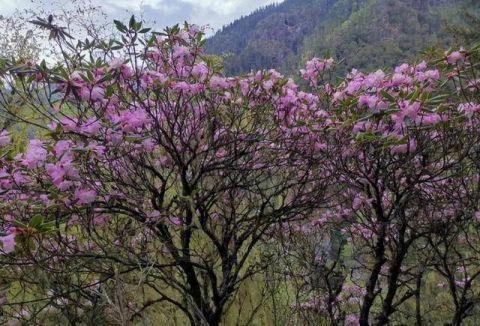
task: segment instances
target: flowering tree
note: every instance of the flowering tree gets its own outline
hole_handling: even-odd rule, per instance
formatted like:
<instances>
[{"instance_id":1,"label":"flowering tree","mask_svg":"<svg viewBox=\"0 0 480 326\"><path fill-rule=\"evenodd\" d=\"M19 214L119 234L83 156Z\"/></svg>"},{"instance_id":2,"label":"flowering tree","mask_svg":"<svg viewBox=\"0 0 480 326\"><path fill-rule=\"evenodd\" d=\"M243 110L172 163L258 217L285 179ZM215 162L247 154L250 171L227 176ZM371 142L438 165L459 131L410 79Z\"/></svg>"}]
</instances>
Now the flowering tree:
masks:
<instances>
[{"instance_id":1,"label":"flowering tree","mask_svg":"<svg viewBox=\"0 0 480 326\"><path fill-rule=\"evenodd\" d=\"M220 325L243 282L266 270L274 284L286 283L286 289L294 289L295 299L287 305L295 316L294 322L357 325L384 325L393 321L422 323L426 318L422 310L426 282L431 275L442 279L437 288L449 295L453 325L461 325L478 303L478 201L480 194L478 156L479 83L477 77L478 48L446 53L440 60L402 65L389 74L380 70L366 75L355 70L337 85L330 81L333 60L312 59L301 73L317 94L302 92L294 82L273 71L262 71L235 78L223 78L216 60L202 53L203 32L195 26L174 27L162 33L151 32L132 17L128 25L115 21L120 37L115 40L74 41L63 28L38 19L35 23L49 30L64 61L54 65L2 59L0 105L12 121L35 126L35 135L25 145L6 130L0 132L0 231L2 275L1 309L3 318L34 322L107 323L127 324L138 318L148 318L148 309L169 307L195 325ZM277 249L274 264L260 257L264 250Z\"/></svg>"},{"instance_id":2,"label":"flowering tree","mask_svg":"<svg viewBox=\"0 0 480 326\"><path fill-rule=\"evenodd\" d=\"M327 121L326 168L334 171L335 182L328 192L336 194L328 209L319 218L297 227L297 232L309 235L326 233L326 228L341 231L350 256L339 257L324 250L332 247L332 238L325 244L324 240L317 241L313 256L324 253L314 259L300 259L300 264L306 262L299 276L300 280L308 280L304 275L316 274L316 282L306 281L310 286L301 288L321 290L301 306L328 316L332 324L343 322L364 325L374 324L383 325L412 298L417 298L415 316L417 324L422 324L420 301L422 280L433 269L446 278L453 298L453 324L459 325L476 303L476 290L470 286L477 275L478 263L474 258L478 220L474 217L478 202L477 145L480 139L477 129L478 109L478 81L475 76L475 50L469 53L462 49L445 55L445 60L437 63L439 69L429 69L425 62L413 66L405 64L398 67L390 75L380 70L366 75L354 70L338 87L328 84L328 70L334 63L330 60L313 59L302 72L302 77L310 81L311 86L318 88L328 116ZM302 240L297 246L302 253L306 242ZM289 251L296 238L289 237ZM318 275L318 265L323 266ZM307 124L316 122L313 118Z\"/></svg>"},{"instance_id":3,"label":"flowering tree","mask_svg":"<svg viewBox=\"0 0 480 326\"><path fill-rule=\"evenodd\" d=\"M40 137L30 140L23 152L13 155L9 149L9 133L2 132L1 193L2 267L7 271L4 282L10 285L3 307L4 316L35 321L45 318L75 322L117 318L120 324L143 316L144 310L157 303L170 304L185 314L192 324L219 325L227 306L243 281L263 268L251 255L272 226L292 220L304 218L323 204L326 175L316 168L321 162L319 151L302 137L305 128L293 126L300 117L316 110L318 97L298 91L297 86L274 71L259 72L242 78L224 78L216 72L211 60L202 53L202 32L194 26L176 27L153 35L132 17L128 26L116 21L122 40L96 43L84 42L72 43L58 28L55 38L65 61L50 68L45 63L3 62L3 100L13 91L24 100L24 109L34 113L36 118L26 121L25 112L10 111L6 102L1 103L13 118L37 126ZM118 314L107 305L116 301L123 309Z\"/></svg>"}]
</instances>

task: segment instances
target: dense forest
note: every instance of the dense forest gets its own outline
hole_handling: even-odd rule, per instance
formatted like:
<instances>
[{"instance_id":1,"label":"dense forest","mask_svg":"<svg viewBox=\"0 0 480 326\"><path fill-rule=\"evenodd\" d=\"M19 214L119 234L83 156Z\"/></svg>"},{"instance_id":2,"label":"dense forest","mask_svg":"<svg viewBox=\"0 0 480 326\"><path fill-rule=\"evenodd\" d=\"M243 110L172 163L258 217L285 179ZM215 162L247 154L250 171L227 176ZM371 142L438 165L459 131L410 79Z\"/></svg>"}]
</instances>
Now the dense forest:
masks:
<instances>
[{"instance_id":1,"label":"dense forest","mask_svg":"<svg viewBox=\"0 0 480 326\"><path fill-rule=\"evenodd\" d=\"M246 17L242 17L219 31L207 41L206 49L209 53L225 55L225 69L228 74L236 74L264 68L274 68L286 73L293 73L309 59L314 56L332 56L336 59L345 60L341 74L353 68L372 70L382 67L392 67L396 64L419 56L421 51L433 46L445 48L451 45L459 45L455 33L467 26L466 22L474 18L480 11L480 2L472 0L306 0L287 0L279 4L271 5L258 10Z\"/></svg>"}]
</instances>

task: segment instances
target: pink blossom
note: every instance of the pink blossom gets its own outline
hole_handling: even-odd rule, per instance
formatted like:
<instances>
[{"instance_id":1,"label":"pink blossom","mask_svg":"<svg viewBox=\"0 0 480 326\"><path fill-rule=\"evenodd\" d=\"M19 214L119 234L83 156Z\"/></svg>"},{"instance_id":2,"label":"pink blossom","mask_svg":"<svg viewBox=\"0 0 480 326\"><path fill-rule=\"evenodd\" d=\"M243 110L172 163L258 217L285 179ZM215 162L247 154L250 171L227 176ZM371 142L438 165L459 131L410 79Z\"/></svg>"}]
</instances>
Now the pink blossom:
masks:
<instances>
[{"instance_id":1,"label":"pink blossom","mask_svg":"<svg viewBox=\"0 0 480 326\"><path fill-rule=\"evenodd\" d=\"M479 221L480 221L480 211L478 211L474 213L474 217Z\"/></svg>"},{"instance_id":2,"label":"pink blossom","mask_svg":"<svg viewBox=\"0 0 480 326\"><path fill-rule=\"evenodd\" d=\"M148 152L150 152L154 151L156 144L154 140L152 139L145 139L142 143L143 148Z\"/></svg>"},{"instance_id":3,"label":"pink blossom","mask_svg":"<svg viewBox=\"0 0 480 326\"><path fill-rule=\"evenodd\" d=\"M376 108L376 106L379 100L377 96L375 95L361 95L359 98L359 105L362 106L366 106L372 109Z\"/></svg>"},{"instance_id":4,"label":"pink blossom","mask_svg":"<svg viewBox=\"0 0 480 326\"><path fill-rule=\"evenodd\" d=\"M446 58L446 62L451 65L454 65L461 61L465 59L465 54L463 49L462 47L459 51L455 51L450 54L448 54Z\"/></svg>"},{"instance_id":5,"label":"pink blossom","mask_svg":"<svg viewBox=\"0 0 480 326\"><path fill-rule=\"evenodd\" d=\"M357 210L361 208L364 202L364 199L360 196L357 195L354 199L353 201L352 208L355 210Z\"/></svg>"},{"instance_id":6,"label":"pink blossom","mask_svg":"<svg viewBox=\"0 0 480 326\"><path fill-rule=\"evenodd\" d=\"M123 125L123 130L126 132L130 132L135 130L140 127L143 127L150 122L150 120L145 110L138 108L139 109L130 110L122 112L120 117L120 121Z\"/></svg>"},{"instance_id":7,"label":"pink blossom","mask_svg":"<svg viewBox=\"0 0 480 326\"><path fill-rule=\"evenodd\" d=\"M126 79L133 77L135 74L134 70L129 66L125 65L121 68L121 73L123 78Z\"/></svg>"},{"instance_id":8,"label":"pink blossom","mask_svg":"<svg viewBox=\"0 0 480 326\"><path fill-rule=\"evenodd\" d=\"M422 121L423 124L426 125L433 125L441 121L441 119L440 115L436 114L437 113L433 113L425 116L423 116Z\"/></svg>"},{"instance_id":9,"label":"pink blossom","mask_svg":"<svg viewBox=\"0 0 480 326\"><path fill-rule=\"evenodd\" d=\"M385 74L382 70L377 70L377 71L366 76L365 80L364 81L364 85L367 87L380 87L386 75Z\"/></svg>"},{"instance_id":10,"label":"pink blossom","mask_svg":"<svg viewBox=\"0 0 480 326\"><path fill-rule=\"evenodd\" d=\"M0 237L0 242L2 243L2 247L1 251L6 254L8 254L14 251L15 249L15 238L16 234L15 233L11 233L7 235L6 236Z\"/></svg>"},{"instance_id":11,"label":"pink blossom","mask_svg":"<svg viewBox=\"0 0 480 326\"><path fill-rule=\"evenodd\" d=\"M62 167L57 165L51 164L47 164L46 169L47 172L52 179L52 181L55 185L59 185L63 180L66 174L66 173Z\"/></svg>"},{"instance_id":12,"label":"pink blossom","mask_svg":"<svg viewBox=\"0 0 480 326\"><path fill-rule=\"evenodd\" d=\"M206 79L207 77L209 72L209 68L203 63L201 63L194 65L192 68L192 75L196 77L201 81L207 80Z\"/></svg>"},{"instance_id":13,"label":"pink blossom","mask_svg":"<svg viewBox=\"0 0 480 326\"><path fill-rule=\"evenodd\" d=\"M79 127L79 131L80 131L88 135L93 135L97 134L100 130L101 126L100 121L94 117L90 117L92 118L87 119L87 121Z\"/></svg>"},{"instance_id":14,"label":"pink blossom","mask_svg":"<svg viewBox=\"0 0 480 326\"><path fill-rule=\"evenodd\" d=\"M95 190L83 189L76 189L75 192L75 199L77 200L77 204L89 204L95 201L97 194Z\"/></svg>"},{"instance_id":15,"label":"pink blossom","mask_svg":"<svg viewBox=\"0 0 480 326\"><path fill-rule=\"evenodd\" d=\"M14 171L13 178L14 180L17 185L21 185L27 183L28 183L29 179L21 172L20 171L16 171L15 173Z\"/></svg>"},{"instance_id":16,"label":"pink blossom","mask_svg":"<svg viewBox=\"0 0 480 326\"><path fill-rule=\"evenodd\" d=\"M181 226L183 223L182 219L177 217L170 217L169 219L170 223L174 225L175 226Z\"/></svg>"},{"instance_id":17,"label":"pink blossom","mask_svg":"<svg viewBox=\"0 0 480 326\"><path fill-rule=\"evenodd\" d=\"M300 72L303 79L311 81L311 85L314 86L316 85L316 80L320 74L321 73L331 68L334 62L333 58L325 59L314 58L312 59L306 63L306 69L302 69Z\"/></svg>"},{"instance_id":18,"label":"pink blossom","mask_svg":"<svg viewBox=\"0 0 480 326\"><path fill-rule=\"evenodd\" d=\"M409 73L411 70L412 69L409 64L405 63L395 68L395 73L400 74Z\"/></svg>"},{"instance_id":19,"label":"pink blossom","mask_svg":"<svg viewBox=\"0 0 480 326\"><path fill-rule=\"evenodd\" d=\"M426 77L431 80L435 81L439 79L440 77L440 71L437 69L433 70L429 70L425 72Z\"/></svg>"},{"instance_id":20,"label":"pink blossom","mask_svg":"<svg viewBox=\"0 0 480 326\"><path fill-rule=\"evenodd\" d=\"M106 215L96 215L93 220L94 225L100 227L104 227L107 223L109 219L110 218Z\"/></svg>"},{"instance_id":21,"label":"pink blossom","mask_svg":"<svg viewBox=\"0 0 480 326\"><path fill-rule=\"evenodd\" d=\"M70 84L71 84L76 87L80 87L84 85L85 82L83 80L80 73L81 72L75 71L70 75L70 81L69 79Z\"/></svg>"},{"instance_id":22,"label":"pink blossom","mask_svg":"<svg viewBox=\"0 0 480 326\"><path fill-rule=\"evenodd\" d=\"M73 186L73 182L68 180L63 180L65 181L61 181L57 186L57 188L61 191L65 191L72 187Z\"/></svg>"},{"instance_id":23,"label":"pink blossom","mask_svg":"<svg viewBox=\"0 0 480 326\"><path fill-rule=\"evenodd\" d=\"M418 64L415 68L416 71L425 71L427 69L427 65L426 61L422 61L422 62Z\"/></svg>"},{"instance_id":24,"label":"pink blossom","mask_svg":"<svg viewBox=\"0 0 480 326\"><path fill-rule=\"evenodd\" d=\"M210 86L212 90L216 90L225 89L229 87L229 84L226 78L217 76L213 76L210 80Z\"/></svg>"},{"instance_id":25,"label":"pink blossom","mask_svg":"<svg viewBox=\"0 0 480 326\"><path fill-rule=\"evenodd\" d=\"M177 59L178 58L183 57L189 53L189 49L187 47L179 45L180 44L175 44L173 48L173 58Z\"/></svg>"},{"instance_id":26,"label":"pink blossom","mask_svg":"<svg viewBox=\"0 0 480 326\"><path fill-rule=\"evenodd\" d=\"M394 146L391 149L391 154L402 154L411 153L415 151L417 146L416 140L412 139L410 140L409 140L407 144L405 144Z\"/></svg>"},{"instance_id":27,"label":"pink blossom","mask_svg":"<svg viewBox=\"0 0 480 326\"><path fill-rule=\"evenodd\" d=\"M43 142L39 140L35 139L34 139L32 140L31 140L28 147L27 152L23 157L22 163L27 166L31 169L35 168L39 166L46 160L47 154L47 150L43 148Z\"/></svg>"},{"instance_id":28,"label":"pink blossom","mask_svg":"<svg viewBox=\"0 0 480 326\"><path fill-rule=\"evenodd\" d=\"M9 144L10 144L11 140L9 133L7 130L3 130L0 134L0 148L5 146Z\"/></svg>"},{"instance_id":29,"label":"pink blossom","mask_svg":"<svg viewBox=\"0 0 480 326\"><path fill-rule=\"evenodd\" d=\"M123 66L124 62L125 61L121 58L115 58L111 60L109 66L112 69L117 69Z\"/></svg>"},{"instance_id":30,"label":"pink blossom","mask_svg":"<svg viewBox=\"0 0 480 326\"><path fill-rule=\"evenodd\" d=\"M326 149L327 148L327 144L326 144L322 142L317 142L319 141L315 142L314 147L316 151L322 151Z\"/></svg>"},{"instance_id":31,"label":"pink blossom","mask_svg":"<svg viewBox=\"0 0 480 326\"><path fill-rule=\"evenodd\" d=\"M345 323L346 326L358 326L359 324L359 318L358 316L353 314L350 314L346 316Z\"/></svg>"},{"instance_id":32,"label":"pink blossom","mask_svg":"<svg viewBox=\"0 0 480 326\"><path fill-rule=\"evenodd\" d=\"M80 95L83 100L85 100L98 101L103 99L105 95L104 89L98 86L89 87L83 86L80 91Z\"/></svg>"},{"instance_id":33,"label":"pink blossom","mask_svg":"<svg viewBox=\"0 0 480 326\"><path fill-rule=\"evenodd\" d=\"M217 158L223 158L227 156L228 152L224 149L222 149L224 148L220 149L215 153L217 154L215 154Z\"/></svg>"},{"instance_id":34,"label":"pink blossom","mask_svg":"<svg viewBox=\"0 0 480 326\"><path fill-rule=\"evenodd\" d=\"M65 131L75 131L77 128L77 124L76 120L68 117L65 117L60 120L61 127L62 126Z\"/></svg>"},{"instance_id":35,"label":"pink blossom","mask_svg":"<svg viewBox=\"0 0 480 326\"><path fill-rule=\"evenodd\" d=\"M56 157L59 158L67 151L72 147L72 142L68 140L60 140L55 144L54 151Z\"/></svg>"},{"instance_id":36,"label":"pink blossom","mask_svg":"<svg viewBox=\"0 0 480 326\"><path fill-rule=\"evenodd\" d=\"M98 144L99 143L93 142L86 147L98 156L104 155L106 151L106 147Z\"/></svg>"},{"instance_id":37,"label":"pink blossom","mask_svg":"<svg viewBox=\"0 0 480 326\"><path fill-rule=\"evenodd\" d=\"M467 115L472 115L473 113L480 112L480 104L479 104L471 102L467 103L463 103L459 104L457 110L466 114Z\"/></svg>"}]
</instances>

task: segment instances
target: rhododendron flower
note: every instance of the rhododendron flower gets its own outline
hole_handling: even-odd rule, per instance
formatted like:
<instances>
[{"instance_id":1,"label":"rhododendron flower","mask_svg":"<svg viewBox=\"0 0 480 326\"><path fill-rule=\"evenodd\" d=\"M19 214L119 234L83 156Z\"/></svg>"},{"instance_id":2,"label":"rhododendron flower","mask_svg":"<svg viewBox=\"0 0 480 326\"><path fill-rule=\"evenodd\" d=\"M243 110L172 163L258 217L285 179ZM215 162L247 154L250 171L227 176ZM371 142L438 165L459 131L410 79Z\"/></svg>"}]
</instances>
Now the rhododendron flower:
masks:
<instances>
[{"instance_id":1,"label":"rhododendron flower","mask_svg":"<svg viewBox=\"0 0 480 326\"><path fill-rule=\"evenodd\" d=\"M98 101L103 99L105 95L104 89L98 86L97 86L90 87L82 87L80 93L81 98L84 100Z\"/></svg>"},{"instance_id":2,"label":"rhododendron flower","mask_svg":"<svg viewBox=\"0 0 480 326\"><path fill-rule=\"evenodd\" d=\"M422 61L422 62L415 66L415 70L418 71L424 71L426 70L428 66L426 62L427 61Z\"/></svg>"},{"instance_id":3,"label":"rhododendron flower","mask_svg":"<svg viewBox=\"0 0 480 326\"><path fill-rule=\"evenodd\" d=\"M414 139L410 139L407 144L405 144L394 146L391 149L391 154L402 154L411 153L415 151L417 147L417 144L415 140Z\"/></svg>"},{"instance_id":4,"label":"rhododendron flower","mask_svg":"<svg viewBox=\"0 0 480 326\"><path fill-rule=\"evenodd\" d=\"M296 309L309 310L313 310L322 311L325 309L324 304L322 301L317 298L313 298L308 301L297 304L292 305L292 308Z\"/></svg>"},{"instance_id":5,"label":"rhododendron flower","mask_svg":"<svg viewBox=\"0 0 480 326\"><path fill-rule=\"evenodd\" d=\"M314 58L306 63L306 69L300 70L302 78L306 80L310 80L312 86L315 86L317 81L316 80L322 72L331 68L334 62L333 58L325 59Z\"/></svg>"},{"instance_id":6,"label":"rhododendron flower","mask_svg":"<svg viewBox=\"0 0 480 326\"><path fill-rule=\"evenodd\" d=\"M192 67L192 75L198 78L201 82L205 81L207 77L209 72L209 69L204 63L200 63L195 65Z\"/></svg>"},{"instance_id":7,"label":"rhododendron flower","mask_svg":"<svg viewBox=\"0 0 480 326\"><path fill-rule=\"evenodd\" d=\"M73 182L68 180L65 180L56 185L58 189L62 191L66 191L67 190L73 186Z\"/></svg>"},{"instance_id":8,"label":"rhododendron flower","mask_svg":"<svg viewBox=\"0 0 480 326\"><path fill-rule=\"evenodd\" d=\"M480 221L480 211L478 211L474 213L474 217L479 221Z\"/></svg>"},{"instance_id":9,"label":"rhododendron flower","mask_svg":"<svg viewBox=\"0 0 480 326\"><path fill-rule=\"evenodd\" d=\"M147 139L142 142L142 144L144 149L148 152L152 152L154 150L156 145L155 140L151 139Z\"/></svg>"},{"instance_id":10,"label":"rhododendron flower","mask_svg":"<svg viewBox=\"0 0 480 326\"><path fill-rule=\"evenodd\" d=\"M467 281L463 280L456 280L455 283L456 286L459 287L463 288L466 285Z\"/></svg>"},{"instance_id":11,"label":"rhododendron flower","mask_svg":"<svg viewBox=\"0 0 480 326\"><path fill-rule=\"evenodd\" d=\"M100 130L101 126L100 121L94 117L90 117L92 118L87 119L87 121L78 128L79 130L80 131L88 135L93 135L97 134Z\"/></svg>"},{"instance_id":12,"label":"rhododendron flower","mask_svg":"<svg viewBox=\"0 0 480 326\"><path fill-rule=\"evenodd\" d=\"M39 140L35 139L34 139L30 141L27 151L27 153L23 156L22 163L27 166L31 169L35 168L39 166L46 160L47 154L47 150L43 148L43 142Z\"/></svg>"},{"instance_id":13,"label":"rhododendron flower","mask_svg":"<svg viewBox=\"0 0 480 326\"><path fill-rule=\"evenodd\" d=\"M451 65L454 65L461 61L465 59L465 52L463 48L462 47L459 51L455 51L450 54L447 53L446 62Z\"/></svg>"},{"instance_id":14,"label":"rhododendron flower","mask_svg":"<svg viewBox=\"0 0 480 326\"><path fill-rule=\"evenodd\" d=\"M229 87L229 84L226 78L217 76L213 76L210 80L210 86L212 90L216 90L225 89Z\"/></svg>"},{"instance_id":15,"label":"rhododendron flower","mask_svg":"<svg viewBox=\"0 0 480 326\"><path fill-rule=\"evenodd\" d=\"M480 79L474 79L476 80L469 81L468 84L468 89L471 91L475 91L479 89L480 87Z\"/></svg>"},{"instance_id":16,"label":"rhododendron flower","mask_svg":"<svg viewBox=\"0 0 480 326\"><path fill-rule=\"evenodd\" d=\"M61 140L57 142L54 147L54 153L57 158L59 158L67 151L72 147L72 142L68 140Z\"/></svg>"},{"instance_id":17,"label":"rhododendron flower","mask_svg":"<svg viewBox=\"0 0 480 326\"><path fill-rule=\"evenodd\" d=\"M4 130L0 133L0 147L3 147L9 144L10 144L11 140L10 136L8 131Z\"/></svg>"},{"instance_id":18,"label":"rhododendron flower","mask_svg":"<svg viewBox=\"0 0 480 326\"><path fill-rule=\"evenodd\" d=\"M264 89L268 91L272 89L274 85L274 81L270 80L266 80L268 81L264 81L263 84Z\"/></svg>"},{"instance_id":19,"label":"rhododendron flower","mask_svg":"<svg viewBox=\"0 0 480 326\"><path fill-rule=\"evenodd\" d=\"M175 44L173 48L173 53L172 55L174 59L176 59L184 56L189 53L189 49L187 47L177 44Z\"/></svg>"},{"instance_id":20,"label":"rhododendron flower","mask_svg":"<svg viewBox=\"0 0 480 326\"><path fill-rule=\"evenodd\" d=\"M345 321L346 326L358 326L359 324L359 317L357 315L351 314L346 316Z\"/></svg>"},{"instance_id":21,"label":"rhododendron flower","mask_svg":"<svg viewBox=\"0 0 480 326\"><path fill-rule=\"evenodd\" d=\"M440 71L437 69L433 69L435 70L427 70L425 73L426 77L432 80L436 80L440 79Z\"/></svg>"},{"instance_id":22,"label":"rhododendron flower","mask_svg":"<svg viewBox=\"0 0 480 326\"><path fill-rule=\"evenodd\" d=\"M72 164L71 158L66 158L55 164L50 163L46 165L46 170L49 175L52 179L53 184L58 187L63 183L65 177L77 178L79 177L78 172L71 164ZM65 186L65 184L62 185Z\"/></svg>"},{"instance_id":23,"label":"rhododendron flower","mask_svg":"<svg viewBox=\"0 0 480 326\"><path fill-rule=\"evenodd\" d=\"M402 74L409 73L412 69L410 65L406 63L401 64L403 65L398 66L394 69L395 73L400 74Z\"/></svg>"},{"instance_id":24,"label":"rhododendron flower","mask_svg":"<svg viewBox=\"0 0 480 326\"><path fill-rule=\"evenodd\" d=\"M170 223L174 225L175 226L181 226L183 223L181 218L175 217L170 217L169 219Z\"/></svg>"},{"instance_id":25,"label":"rhododendron flower","mask_svg":"<svg viewBox=\"0 0 480 326\"><path fill-rule=\"evenodd\" d=\"M70 75L70 79L69 80L70 84L76 87L81 87L85 83L82 78L80 72L76 71Z\"/></svg>"},{"instance_id":26,"label":"rhododendron flower","mask_svg":"<svg viewBox=\"0 0 480 326\"><path fill-rule=\"evenodd\" d=\"M354 210L358 210L362 207L365 202L365 199L361 196L358 195L354 198L353 202L352 207Z\"/></svg>"},{"instance_id":27,"label":"rhododendron flower","mask_svg":"<svg viewBox=\"0 0 480 326\"><path fill-rule=\"evenodd\" d=\"M223 158L227 156L228 152L224 149L220 149L215 153L217 154L215 154L217 158Z\"/></svg>"},{"instance_id":28,"label":"rhododendron flower","mask_svg":"<svg viewBox=\"0 0 480 326\"><path fill-rule=\"evenodd\" d=\"M96 198L97 194L95 190L83 189L76 189L75 192L75 199L77 200L77 204L88 204L93 202Z\"/></svg>"},{"instance_id":29,"label":"rhododendron flower","mask_svg":"<svg viewBox=\"0 0 480 326\"><path fill-rule=\"evenodd\" d=\"M365 80L364 81L364 85L367 87L373 88L380 87L382 83L385 78L386 74L381 70L377 70L377 71L366 76Z\"/></svg>"},{"instance_id":30,"label":"rhododendron flower","mask_svg":"<svg viewBox=\"0 0 480 326\"><path fill-rule=\"evenodd\" d=\"M2 237L0 237L0 242L2 243L2 247L0 250L1 251L6 254L13 252L15 249L15 236L16 236L15 232L14 232L10 234Z\"/></svg>"},{"instance_id":31,"label":"rhododendron flower","mask_svg":"<svg viewBox=\"0 0 480 326\"><path fill-rule=\"evenodd\" d=\"M435 114L437 113L434 113L427 115L422 118L422 123L425 125L433 125L441 121L442 120L440 116L441 115Z\"/></svg>"},{"instance_id":32,"label":"rhododendron flower","mask_svg":"<svg viewBox=\"0 0 480 326\"><path fill-rule=\"evenodd\" d=\"M360 90L362 89L363 84L363 80L352 80L354 81L350 81L345 89L345 90L348 94L352 95L356 93ZM334 94L334 99L340 95L335 96L335 92ZM342 93L343 95L343 92L337 91L337 93Z\"/></svg>"},{"instance_id":33,"label":"rhododendron flower","mask_svg":"<svg viewBox=\"0 0 480 326\"><path fill-rule=\"evenodd\" d=\"M94 225L99 227L103 227L107 224L109 217L106 215L98 215L94 217L93 221Z\"/></svg>"},{"instance_id":34,"label":"rhododendron flower","mask_svg":"<svg viewBox=\"0 0 480 326\"><path fill-rule=\"evenodd\" d=\"M148 212L147 215L148 218L155 219L159 218L161 215L161 213L157 210L153 210L155 211Z\"/></svg>"},{"instance_id":35,"label":"rhododendron flower","mask_svg":"<svg viewBox=\"0 0 480 326\"><path fill-rule=\"evenodd\" d=\"M125 61L121 58L115 58L110 61L109 66L112 69L117 69L123 66L124 62Z\"/></svg>"},{"instance_id":36,"label":"rhododendron flower","mask_svg":"<svg viewBox=\"0 0 480 326\"><path fill-rule=\"evenodd\" d=\"M327 144L326 144L322 142L315 142L314 146L315 150L320 151L322 151L326 149L327 148Z\"/></svg>"},{"instance_id":37,"label":"rhododendron flower","mask_svg":"<svg viewBox=\"0 0 480 326\"><path fill-rule=\"evenodd\" d=\"M139 109L130 110L122 112L120 117L120 121L123 125L123 130L126 132L130 132L134 131L138 128L144 126L150 122L150 120L145 110L139 108Z\"/></svg>"},{"instance_id":38,"label":"rhododendron flower","mask_svg":"<svg viewBox=\"0 0 480 326\"><path fill-rule=\"evenodd\" d=\"M377 104L379 100L377 96L375 95L361 95L359 99L359 105L362 106L367 106L371 109L375 109Z\"/></svg>"},{"instance_id":39,"label":"rhododendron flower","mask_svg":"<svg viewBox=\"0 0 480 326\"><path fill-rule=\"evenodd\" d=\"M459 104L457 110L464 113L468 116L471 116L473 113L480 112L480 104L470 102L468 103L463 103Z\"/></svg>"},{"instance_id":40,"label":"rhododendron flower","mask_svg":"<svg viewBox=\"0 0 480 326\"><path fill-rule=\"evenodd\" d=\"M22 172L18 171L16 171L15 173L14 171L13 178L14 180L17 185L21 185L29 182L29 180Z\"/></svg>"}]
</instances>

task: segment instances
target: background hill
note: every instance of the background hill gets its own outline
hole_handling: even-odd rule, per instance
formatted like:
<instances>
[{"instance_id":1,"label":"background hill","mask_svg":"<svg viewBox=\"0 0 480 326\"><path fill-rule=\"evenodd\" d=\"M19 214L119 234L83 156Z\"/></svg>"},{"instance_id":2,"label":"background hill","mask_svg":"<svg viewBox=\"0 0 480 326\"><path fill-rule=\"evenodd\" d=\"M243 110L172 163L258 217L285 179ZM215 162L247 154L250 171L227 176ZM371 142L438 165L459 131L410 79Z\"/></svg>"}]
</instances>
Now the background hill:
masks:
<instances>
[{"instance_id":1,"label":"background hill","mask_svg":"<svg viewBox=\"0 0 480 326\"><path fill-rule=\"evenodd\" d=\"M287 0L279 4L271 5L260 9L247 16L241 18L226 26L207 41L207 53L227 55L225 61L227 74L236 74L263 68L275 68L285 73L292 73L307 60L314 56L331 56L345 60L344 71L354 67L367 70L382 67L389 67L418 55L420 51L432 46L446 47L456 42L453 30L458 31L468 15L478 15L480 11L480 1L476 0Z\"/></svg>"}]
</instances>

